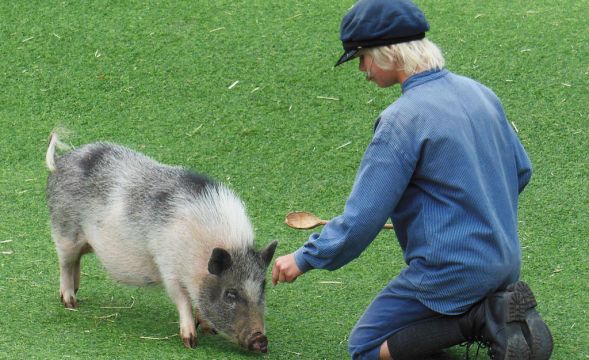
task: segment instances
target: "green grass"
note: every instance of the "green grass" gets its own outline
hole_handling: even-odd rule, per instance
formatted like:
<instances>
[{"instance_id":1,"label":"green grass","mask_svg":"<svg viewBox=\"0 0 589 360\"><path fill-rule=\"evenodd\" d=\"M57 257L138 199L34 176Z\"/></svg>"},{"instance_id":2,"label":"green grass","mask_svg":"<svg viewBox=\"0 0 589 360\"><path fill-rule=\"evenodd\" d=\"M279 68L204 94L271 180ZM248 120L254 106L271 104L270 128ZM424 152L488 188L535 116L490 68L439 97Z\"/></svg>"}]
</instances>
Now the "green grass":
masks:
<instances>
[{"instance_id":1,"label":"green grass","mask_svg":"<svg viewBox=\"0 0 589 360\"><path fill-rule=\"evenodd\" d=\"M161 288L130 288L111 282L93 256L84 257L79 311L65 311L59 303L57 258L50 237L45 197L46 170L43 163L47 136L58 125L73 131L68 141L77 145L104 139L121 143L163 162L188 166L230 184L247 204L260 245L278 238L280 255L298 248L310 233L289 229L281 222L288 211L306 209L326 218L340 213L378 113L399 96L399 88L381 90L363 80L354 63L333 70L341 49L338 39L339 21L353 1L302 1L233 0L229 1L106 1L76 2L54 1L0 2L0 87L0 359L118 358L257 359L261 356L245 353L219 337L202 337L197 350L185 350L177 336L164 340L147 340L140 337L164 337L177 334L177 312ZM589 255L589 170L589 44L586 15L589 11L588 1L484 1L461 2L442 0L433 2L420 1L433 29L428 35L444 49L449 70L481 80L499 95L533 161L535 173L520 202L520 229L524 258L522 278L531 284L539 300L539 310L553 331L555 343L554 359L589 359L588 299ZM313 271L291 284L267 290L267 327L270 345L269 359L346 359L348 333L374 295L404 266L395 238L389 232L381 234L360 258L336 272ZM340 100L324 100L317 96L335 97Z\"/></svg>"}]
</instances>

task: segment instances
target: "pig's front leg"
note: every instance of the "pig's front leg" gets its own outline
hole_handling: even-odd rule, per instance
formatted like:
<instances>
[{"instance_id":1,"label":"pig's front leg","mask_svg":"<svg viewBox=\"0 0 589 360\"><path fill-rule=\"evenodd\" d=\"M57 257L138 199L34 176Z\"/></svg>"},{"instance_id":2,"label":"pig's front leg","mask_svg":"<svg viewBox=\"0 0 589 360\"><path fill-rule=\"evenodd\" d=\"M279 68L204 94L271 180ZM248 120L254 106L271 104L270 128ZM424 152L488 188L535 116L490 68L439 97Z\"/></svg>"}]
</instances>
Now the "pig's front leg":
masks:
<instances>
[{"instance_id":1,"label":"pig's front leg","mask_svg":"<svg viewBox=\"0 0 589 360\"><path fill-rule=\"evenodd\" d=\"M207 334L212 335L216 335L217 333L216 329L215 329L205 320L202 317L198 310L197 309L195 318L196 322L196 326L201 328L204 333Z\"/></svg>"},{"instance_id":2,"label":"pig's front leg","mask_svg":"<svg viewBox=\"0 0 589 360\"><path fill-rule=\"evenodd\" d=\"M179 281L172 279L166 279L164 282L168 294L177 307L179 315L180 336L184 344L187 348L195 348L197 345L197 338L195 322L193 317L191 300L187 292L181 285Z\"/></svg>"}]
</instances>

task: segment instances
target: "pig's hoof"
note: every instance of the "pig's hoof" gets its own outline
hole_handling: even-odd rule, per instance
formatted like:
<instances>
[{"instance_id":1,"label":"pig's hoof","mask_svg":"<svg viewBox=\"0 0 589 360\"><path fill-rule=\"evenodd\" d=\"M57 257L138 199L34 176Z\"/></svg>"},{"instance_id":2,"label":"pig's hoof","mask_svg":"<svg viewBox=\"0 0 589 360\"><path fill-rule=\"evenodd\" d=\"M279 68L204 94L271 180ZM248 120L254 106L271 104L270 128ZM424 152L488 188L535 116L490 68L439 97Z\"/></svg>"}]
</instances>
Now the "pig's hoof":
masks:
<instances>
[{"instance_id":1,"label":"pig's hoof","mask_svg":"<svg viewBox=\"0 0 589 360\"><path fill-rule=\"evenodd\" d=\"M218 333L216 329L208 327L201 327L202 330L204 334L209 335L217 335Z\"/></svg>"},{"instance_id":2,"label":"pig's hoof","mask_svg":"<svg viewBox=\"0 0 589 360\"><path fill-rule=\"evenodd\" d=\"M190 336L186 337L182 337L183 342L185 347L193 349L197 347L197 340L196 336Z\"/></svg>"},{"instance_id":3,"label":"pig's hoof","mask_svg":"<svg viewBox=\"0 0 589 360\"><path fill-rule=\"evenodd\" d=\"M208 335L216 335L218 334L217 330L210 325L210 323L205 320L204 321L198 313L197 314L195 321L196 327L201 329L203 333L204 333Z\"/></svg>"},{"instance_id":4,"label":"pig's hoof","mask_svg":"<svg viewBox=\"0 0 589 360\"><path fill-rule=\"evenodd\" d=\"M72 296L65 296L62 294L60 294L60 298L62 303L63 303L65 308L72 309L76 308L77 306L75 296L71 295Z\"/></svg>"},{"instance_id":5,"label":"pig's hoof","mask_svg":"<svg viewBox=\"0 0 589 360\"><path fill-rule=\"evenodd\" d=\"M197 322L197 327L201 327L199 328L203 331L202 332L208 335L217 335L218 333L216 329L210 326L203 322Z\"/></svg>"}]
</instances>

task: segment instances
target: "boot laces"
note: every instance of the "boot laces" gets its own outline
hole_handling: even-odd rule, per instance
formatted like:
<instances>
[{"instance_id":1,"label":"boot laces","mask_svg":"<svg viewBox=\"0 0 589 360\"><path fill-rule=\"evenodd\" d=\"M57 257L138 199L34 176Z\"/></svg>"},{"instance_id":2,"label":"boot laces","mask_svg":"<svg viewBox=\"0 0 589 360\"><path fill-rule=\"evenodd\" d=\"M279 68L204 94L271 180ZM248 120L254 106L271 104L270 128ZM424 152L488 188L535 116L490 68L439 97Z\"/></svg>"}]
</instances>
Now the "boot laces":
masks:
<instances>
[{"instance_id":1,"label":"boot laces","mask_svg":"<svg viewBox=\"0 0 589 360\"><path fill-rule=\"evenodd\" d=\"M476 338L474 339L470 339L460 345L461 347L465 347L465 360L470 360L470 349L473 345L477 345L476 351L474 359L478 359L479 353L481 349L487 349L487 353L490 357L492 359L493 357L491 353L490 343L487 341L481 338L480 339Z\"/></svg>"}]
</instances>

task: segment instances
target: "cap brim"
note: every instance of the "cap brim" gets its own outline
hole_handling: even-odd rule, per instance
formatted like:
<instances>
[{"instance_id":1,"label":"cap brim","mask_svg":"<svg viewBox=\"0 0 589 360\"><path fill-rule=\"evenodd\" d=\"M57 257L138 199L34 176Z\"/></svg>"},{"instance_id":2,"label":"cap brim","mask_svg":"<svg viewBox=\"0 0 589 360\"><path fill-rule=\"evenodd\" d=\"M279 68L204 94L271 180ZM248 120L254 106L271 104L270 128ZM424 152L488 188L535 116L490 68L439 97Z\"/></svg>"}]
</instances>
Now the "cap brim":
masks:
<instances>
[{"instance_id":1,"label":"cap brim","mask_svg":"<svg viewBox=\"0 0 589 360\"><path fill-rule=\"evenodd\" d=\"M360 50L356 48L347 51L342 55L335 65L336 66L353 59L356 57L359 51Z\"/></svg>"}]
</instances>

